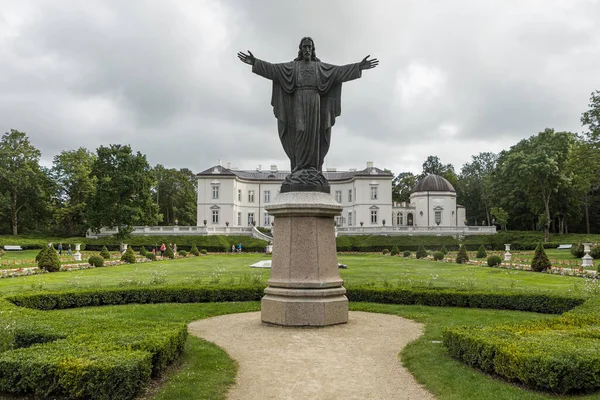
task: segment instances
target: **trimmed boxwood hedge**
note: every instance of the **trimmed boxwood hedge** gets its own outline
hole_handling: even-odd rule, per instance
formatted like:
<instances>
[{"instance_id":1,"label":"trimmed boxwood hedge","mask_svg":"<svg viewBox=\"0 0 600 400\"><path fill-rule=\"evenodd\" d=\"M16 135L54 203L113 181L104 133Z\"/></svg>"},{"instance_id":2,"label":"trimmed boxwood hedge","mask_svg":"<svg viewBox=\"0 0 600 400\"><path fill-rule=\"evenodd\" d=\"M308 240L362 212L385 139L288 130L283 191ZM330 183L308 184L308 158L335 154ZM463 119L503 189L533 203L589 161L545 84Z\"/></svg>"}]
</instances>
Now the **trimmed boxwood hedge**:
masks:
<instances>
[{"instance_id":1,"label":"trimmed boxwood hedge","mask_svg":"<svg viewBox=\"0 0 600 400\"><path fill-rule=\"evenodd\" d=\"M258 239L248 236L231 236L209 235L207 236L133 236L126 239L126 243L136 249L142 246L149 248L160 248L161 243L177 243L178 250L183 250L190 251L194 245L198 248L204 248L211 252L230 252L231 246L241 243L245 252L265 252L267 242L263 240ZM112 237L105 237L94 239L85 239L87 250L98 251L104 246L113 251L119 250L119 244L118 240Z\"/></svg>"},{"instance_id":2,"label":"trimmed boxwood hedge","mask_svg":"<svg viewBox=\"0 0 600 400\"><path fill-rule=\"evenodd\" d=\"M41 310L48 310L105 305L118 305L134 303L188 303L242 301L259 301L264 293L264 286L252 286L218 287L183 286L152 286L75 290L48 292L17 294L6 297L6 299L18 306ZM584 303L582 298L549 293L489 292L479 291L464 291L446 288L397 288L393 289L383 288L366 288L358 287L347 289L347 296L350 301L372 302L391 304L415 304L435 306L454 307L487 308L528 311L543 313L562 313Z\"/></svg>"},{"instance_id":3,"label":"trimmed boxwood hedge","mask_svg":"<svg viewBox=\"0 0 600 400\"><path fill-rule=\"evenodd\" d=\"M12 340L4 340L5 348L0 347L0 391L15 394L31 393L41 397L53 395L75 398L130 399L151 376L159 373L181 354L187 333L184 324L88 319L78 325L38 311L65 308L136 303L233 301L259 300L263 295L264 285L227 287L159 286L91 289L15 294L0 300L0 309L12 311L0 315L0 324L10 314L17 325L11 332ZM597 389L600 384L600 299L594 298L584 303L584 298L548 293L523 293L511 291L486 292L439 288L387 288L355 287L347 290L349 300L381 303L502 309L564 314L559 317L529 324L496 326L480 328L451 328L444 331L444 341L451 355L470 365L513 381L519 381L532 387L561 393Z\"/></svg>"},{"instance_id":4,"label":"trimmed boxwood hedge","mask_svg":"<svg viewBox=\"0 0 600 400\"><path fill-rule=\"evenodd\" d=\"M261 299L264 294L264 286L209 287L189 286L137 286L139 287L100 288L77 290L31 293L33 294L19 294L6 297L6 299L18 306L41 310L48 310L107 305L118 305L136 303L142 304L157 303L193 303L239 301L256 301Z\"/></svg>"},{"instance_id":5,"label":"trimmed boxwood hedge","mask_svg":"<svg viewBox=\"0 0 600 400\"><path fill-rule=\"evenodd\" d=\"M585 299L549 293L535 293L501 292L467 291L448 288L393 288L368 288L356 288L348 289L347 296L350 301L371 302L389 304L426 305L431 306L481 308L513 310L555 314L562 313L571 309L583 303Z\"/></svg>"},{"instance_id":6,"label":"trimmed boxwood hedge","mask_svg":"<svg viewBox=\"0 0 600 400\"><path fill-rule=\"evenodd\" d=\"M513 325L508 324L477 328L469 327L446 328L443 335L443 341L450 355L469 365L511 381L519 382L532 388L544 390L559 394L594 391L600 388L600 311L600 298L591 298L584 304L556 318L533 323Z\"/></svg>"},{"instance_id":7,"label":"trimmed boxwood hedge","mask_svg":"<svg viewBox=\"0 0 600 400\"><path fill-rule=\"evenodd\" d=\"M16 395L34 395L39 398L106 399L134 399L141 386L149 381L151 377L159 375L167 366L180 357L187 338L187 328L185 324L143 320L135 321L124 321L104 316L90 317L80 321L75 321L67 315L51 314L17 307L0 298L0 324L12 327L3 331L0 340L0 392Z\"/></svg>"}]
</instances>

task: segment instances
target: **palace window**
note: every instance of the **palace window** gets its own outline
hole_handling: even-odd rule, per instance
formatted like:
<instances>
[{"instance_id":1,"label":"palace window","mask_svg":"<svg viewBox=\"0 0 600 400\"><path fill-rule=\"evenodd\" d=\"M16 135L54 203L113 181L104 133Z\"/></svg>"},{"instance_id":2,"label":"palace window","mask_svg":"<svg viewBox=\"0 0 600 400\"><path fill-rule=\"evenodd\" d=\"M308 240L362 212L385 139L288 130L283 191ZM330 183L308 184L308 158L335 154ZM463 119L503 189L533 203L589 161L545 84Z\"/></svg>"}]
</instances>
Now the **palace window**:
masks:
<instances>
[{"instance_id":1,"label":"palace window","mask_svg":"<svg viewBox=\"0 0 600 400\"><path fill-rule=\"evenodd\" d=\"M438 226L439 226L441 222L442 212L440 211L435 211L435 221Z\"/></svg>"},{"instance_id":2,"label":"palace window","mask_svg":"<svg viewBox=\"0 0 600 400\"><path fill-rule=\"evenodd\" d=\"M213 210L212 213L212 223L214 224L218 224L219 222L219 210Z\"/></svg>"},{"instance_id":3,"label":"palace window","mask_svg":"<svg viewBox=\"0 0 600 400\"><path fill-rule=\"evenodd\" d=\"M240 188L238 191L238 201L241 202L242 200L242 191Z\"/></svg>"},{"instance_id":4,"label":"palace window","mask_svg":"<svg viewBox=\"0 0 600 400\"><path fill-rule=\"evenodd\" d=\"M270 201L270 191L265 191L264 194L264 201L265 203L269 203Z\"/></svg>"},{"instance_id":5,"label":"palace window","mask_svg":"<svg viewBox=\"0 0 600 400\"><path fill-rule=\"evenodd\" d=\"M397 214L397 225L399 226L403 225L403 214L404 213L400 212L398 213Z\"/></svg>"},{"instance_id":6,"label":"palace window","mask_svg":"<svg viewBox=\"0 0 600 400\"><path fill-rule=\"evenodd\" d=\"M243 213L239 212L237 214L237 225L240 226L242 225L242 214Z\"/></svg>"},{"instance_id":7,"label":"palace window","mask_svg":"<svg viewBox=\"0 0 600 400\"><path fill-rule=\"evenodd\" d=\"M371 210L371 224L377 224L377 220L378 212L377 210Z\"/></svg>"},{"instance_id":8,"label":"palace window","mask_svg":"<svg viewBox=\"0 0 600 400\"><path fill-rule=\"evenodd\" d=\"M348 212L348 225L351 226L352 226L353 222L352 217L352 212Z\"/></svg>"},{"instance_id":9,"label":"palace window","mask_svg":"<svg viewBox=\"0 0 600 400\"><path fill-rule=\"evenodd\" d=\"M219 199L219 186L217 185L212 185L212 199Z\"/></svg>"},{"instance_id":10,"label":"palace window","mask_svg":"<svg viewBox=\"0 0 600 400\"><path fill-rule=\"evenodd\" d=\"M377 189L379 188L375 187L371 187L371 200L377 200Z\"/></svg>"},{"instance_id":11,"label":"palace window","mask_svg":"<svg viewBox=\"0 0 600 400\"><path fill-rule=\"evenodd\" d=\"M264 213L263 226L267 226L270 225L270 221L269 214L266 212Z\"/></svg>"},{"instance_id":12,"label":"palace window","mask_svg":"<svg viewBox=\"0 0 600 400\"><path fill-rule=\"evenodd\" d=\"M342 192L341 190L337 190L336 192L335 190L335 198L338 203L341 203L342 201Z\"/></svg>"},{"instance_id":13,"label":"palace window","mask_svg":"<svg viewBox=\"0 0 600 400\"><path fill-rule=\"evenodd\" d=\"M250 203L254 202L254 190L249 190L248 195L248 200Z\"/></svg>"},{"instance_id":14,"label":"palace window","mask_svg":"<svg viewBox=\"0 0 600 400\"><path fill-rule=\"evenodd\" d=\"M254 221L254 213L248 213L248 226L252 226Z\"/></svg>"},{"instance_id":15,"label":"palace window","mask_svg":"<svg viewBox=\"0 0 600 400\"><path fill-rule=\"evenodd\" d=\"M348 191L348 202L350 202L350 204L353 200L353 191L354 190L350 189Z\"/></svg>"}]
</instances>

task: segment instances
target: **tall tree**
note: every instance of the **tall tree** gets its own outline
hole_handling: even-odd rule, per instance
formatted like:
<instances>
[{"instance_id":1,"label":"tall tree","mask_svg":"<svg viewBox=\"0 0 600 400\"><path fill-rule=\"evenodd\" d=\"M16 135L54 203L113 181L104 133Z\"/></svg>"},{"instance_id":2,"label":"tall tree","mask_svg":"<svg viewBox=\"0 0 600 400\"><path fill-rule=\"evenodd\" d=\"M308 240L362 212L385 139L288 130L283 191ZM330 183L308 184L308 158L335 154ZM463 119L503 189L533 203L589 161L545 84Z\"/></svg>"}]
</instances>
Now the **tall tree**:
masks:
<instances>
[{"instance_id":1,"label":"tall tree","mask_svg":"<svg viewBox=\"0 0 600 400\"><path fill-rule=\"evenodd\" d=\"M154 225L158 219L157 207L151 196L150 190L155 183L153 174L145 156L138 152L134 155L130 147L126 145L111 145L107 147L102 146L97 149L97 156L92 165L92 174L97 181L96 190L90 198L87 209L88 226L96 231L103 227L116 227L118 231L116 237L122 242L131 234L134 225L141 224Z\"/></svg>"},{"instance_id":2,"label":"tall tree","mask_svg":"<svg viewBox=\"0 0 600 400\"><path fill-rule=\"evenodd\" d=\"M526 195L534 212L544 217L540 219L543 224L546 241L548 238L552 218L551 201L560 188L571 183L572 175L566 168L570 152L575 141L574 135L569 132L556 132L552 129L547 129L537 135L521 141L502 154L498 161L499 168L501 172L500 176L509 181Z\"/></svg>"},{"instance_id":3,"label":"tall tree","mask_svg":"<svg viewBox=\"0 0 600 400\"><path fill-rule=\"evenodd\" d=\"M429 174L433 174L438 175L443 177L447 180L454 186L457 184L458 179L452 164L443 164L439 158L440 157L429 155L425 161L422 165L423 170L421 174L418 178L419 180L423 178Z\"/></svg>"},{"instance_id":4,"label":"tall tree","mask_svg":"<svg viewBox=\"0 0 600 400\"><path fill-rule=\"evenodd\" d=\"M3 191L9 199L10 207L10 224L12 235L18 235L19 214L26 205L32 200L31 196L24 195L28 193L36 192L36 188L43 184L45 176L39 165L39 160L41 155L40 151L31 144L26 133L11 129L11 131L4 134L0 142L0 191Z\"/></svg>"},{"instance_id":5,"label":"tall tree","mask_svg":"<svg viewBox=\"0 0 600 400\"><path fill-rule=\"evenodd\" d=\"M52 170L52 174L57 185L57 196L59 200L59 205L55 213L55 217L59 225L63 226L66 232L71 236L85 233L85 217L88 199L91 197L95 189L95 180L91 173L93 162L96 156L82 147L76 150L63 151L58 155L54 157L54 164Z\"/></svg>"},{"instance_id":6,"label":"tall tree","mask_svg":"<svg viewBox=\"0 0 600 400\"><path fill-rule=\"evenodd\" d=\"M589 109L581 114L581 122L583 126L587 126L589 130L586 134L590 141L597 145L600 144L600 91L596 90L591 94L590 98Z\"/></svg>"},{"instance_id":7,"label":"tall tree","mask_svg":"<svg viewBox=\"0 0 600 400\"><path fill-rule=\"evenodd\" d=\"M402 172L395 177L392 183L392 202L408 202L410 199L410 195L412 188L416 185L417 181L417 176L410 172Z\"/></svg>"},{"instance_id":8,"label":"tall tree","mask_svg":"<svg viewBox=\"0 0 600 400\"><path fill-rule=\"evenodd\" d=\"M491 204L493 199L492 192L493 183L492 176L495 170L498 156L494 153L488 152L483 152L473 156L471 162L463 165L461 172L458 178L457 193L457 201L469 210L470 215L475 217L476 221L485 219L490 226L490 212Z\"/></svg>"},{"instance_id":9,"label":"tall tree","mask_svg":"<svg viewBox=\"0 0 600 400\"><path fill-rule=\"evenodd\" d=\"M162 219L163 225L172 225L176 223L183 225L195 225L197 216L196 213L197 202L196 193L196 181L195 174L188 169L166 169L163 165L159 164L154 167L153 171L156 182L153 195L157 202Z\"/></svg>"}]
</instances>

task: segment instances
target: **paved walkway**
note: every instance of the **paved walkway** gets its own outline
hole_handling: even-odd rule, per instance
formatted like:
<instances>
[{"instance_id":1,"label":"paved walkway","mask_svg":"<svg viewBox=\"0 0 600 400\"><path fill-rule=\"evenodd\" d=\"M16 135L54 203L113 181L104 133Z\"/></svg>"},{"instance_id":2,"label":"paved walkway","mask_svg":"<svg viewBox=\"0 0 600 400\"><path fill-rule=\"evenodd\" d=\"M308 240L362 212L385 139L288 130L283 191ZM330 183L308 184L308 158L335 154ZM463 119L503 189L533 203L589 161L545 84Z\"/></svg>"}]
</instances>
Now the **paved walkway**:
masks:
<instances>
[{"instance_id":1,"label":"paved walkway","mask_svg":"<svg viewBox=\"0 0 600 400\"><path fill-rule=\"evenodd\" d=\"M376 313L350 312L349 323L322 328L293 328L268 325L260 322L260 312L227 315L196 321L189 325L190 333L214 343L224 349L239 365L236 383L229 391L228 398L233 400L274 399L280 400L301 399L435 399L401 365L398 354L405 345L422 335L422 325L400 317Z\"/></svg>"}]
</instances>

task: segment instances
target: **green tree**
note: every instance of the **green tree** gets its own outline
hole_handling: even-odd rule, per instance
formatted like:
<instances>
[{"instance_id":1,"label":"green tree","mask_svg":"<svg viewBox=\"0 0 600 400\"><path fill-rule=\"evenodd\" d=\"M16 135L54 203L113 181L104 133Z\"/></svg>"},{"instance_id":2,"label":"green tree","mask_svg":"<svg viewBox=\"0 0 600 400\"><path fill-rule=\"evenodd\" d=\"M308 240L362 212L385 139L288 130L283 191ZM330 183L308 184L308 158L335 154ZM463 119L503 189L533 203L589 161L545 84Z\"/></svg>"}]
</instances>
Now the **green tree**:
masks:
<instances>
[{"instance_id":1,"label":"green tree","mask_svg":"<svg viewBox=\"0 0 600 400\"><path fill-rule=\"evenodd\" d=\"M475 221L485 220L489 226L491 222L490 213L493 198L492 193L493 182L492 177L496 167L498 155L490 152L483 152L473 156L471 162L463 165L455 188L457 192L457 202L465 206L468 211L471 218Z\"/></svg>"},{"instance_id":2,"label":"green tree","mask_svg":"<svg viewBox=\"0 0 600 400\"><path fill-rule=\"evenodd\" d=\"M145 156L138 152L134 155L129 145L111 145L107 147L102 146L97 149L97 156L92 164L92 175L96 180L96 189L88 202L87 212L88 224L90 228L96 231L103 227L116 227L118 231L115 236L121 242L121 249L124 239L130 236L134 225L155 225L158 219L157 207L151 198L150 189L155 184L153 175Z\"/></svg>"},{"instance_id":3,"label":"green tree","mask_svg":"<svg viewBox=\"0 0 600 400\"><path fill-rule=\"evenodd\" d=\"M412 188L416 185L417 181L417 176L416 176L410 172L402 172L395 177L392 183L392 202L407 202L410 200L410 196Z\"/></svg>"},{"instance_id":4,"label":"green tree","mask_svg":"<svg viewBox=\"0 0 600 400\"><path fill-rule=\"evenodd\" d=\"M600 91L596 90L597 91L592 92L590 98L589 109L582 113L581 120L582 125L587 127L589 130L586 134L589 140L597 146L600 142Z\"/></svg>"},{"instance_id":5,"label":"green tree","mask_svg":"<svg viewBox=\"0 0 600 400\"><path fill-rule=\"evenodd\" d=\"M194 173L190 170L185 168L180 170L172 169L166 169L163 165L159 164L153 168L156 183L153 189L153 199L155 199L159 208L159 212L162 216L162 225L172 225L176 224L187 226L192 225L196 225L197 214L196 213L197 202L196 193L196 178Z\"/></svg>"},{"instance_id":6,"label":"green tree","mask_svg":"<svg viewBox=\"0 0 600 400\"><path fill-rule=\"evenodd\" d=\"M422 165L423 170L422 173L418 178L419 180L423 178L429 174L433 174L438 175L443 177L450 182L453 186L457 186L458 178L452 164L444 164L440 161L439 157L430 155L425 161Z\"/></svg>"},{"instance_id":7,"label":"green tree","mask_svg":"<svg viewBox=\"0 0 600 400\"><path fill-rule=\"evenodd\" d=\"M508 212L506 212L503 208L499 207L493 207L489 210L491 214L495 220L495 224L496 223L500 225L502 230L506 230L506 225L508 221Z\"/></svg>"},{"instance_id":8,"label":"green tree","mask_svg":"<svg viewBox=\"0 0 600 400\"><path fill-rule=\"evenodd\" d=\"M60 202L57 208L55 217L58 223L63 226L67 234L70 236L77 234L82 236L85 232L85 224L87 203L89 199L93 194L95 190L95 180L91 172L95 156L86 149L82 147L76 150L64 151L54 157L54 163L52 170L52 174L57 185L58 195Z\"/></svg>"},{"instance_id":9,"label":"green tree","mask_svg":"<svg viewBox=\"0 0 600 400\"><path fill-rule=\"evenodd\" d=\"M521 141L507 151L502 152L498 160L499 177L504 180L504 185L510 185L512 191L517 190L523 193L527 199L530 208L535 215L544 214L543 225L545 238L547 242L552 219L551 200L561 187L569 185L572 179L572 174L566 169L568 157L576 137L571 132L556 132L552 129L547 129L537 135Z\"/></svg>"},{"instance_id":10,"label":"green tree","mask_svg":"<svg viewBox=\"0 0 600 400\"><path fill-rule=\"evenodd\" d=\"M565 213L571 213L582 208L586 233L591 234L590 221L590 211L589 209L593 199L593 193L600 189L600 148L590 143L583 140L583 138L577 138L580 139L575 142L567 163L566 169L572 173L573 178L567 194L570 201L566 206Z\"/></svg>"},{"instance_id":11,"label":"green tree","mask_svg":"<svg viewBox=\"0 0 600 400\"><path fill-rule=\"evenodd\" d=\"M18 235L19 215L24 208L34 202L39 193L46 194L46 189L50 185L39 165L40 151L31 144L26 133L11 129L10 133L5 133L0 141L0 191L4 193L3 197L9 199L10 221L12 235Z\"/></svg>"}]
</instances>

